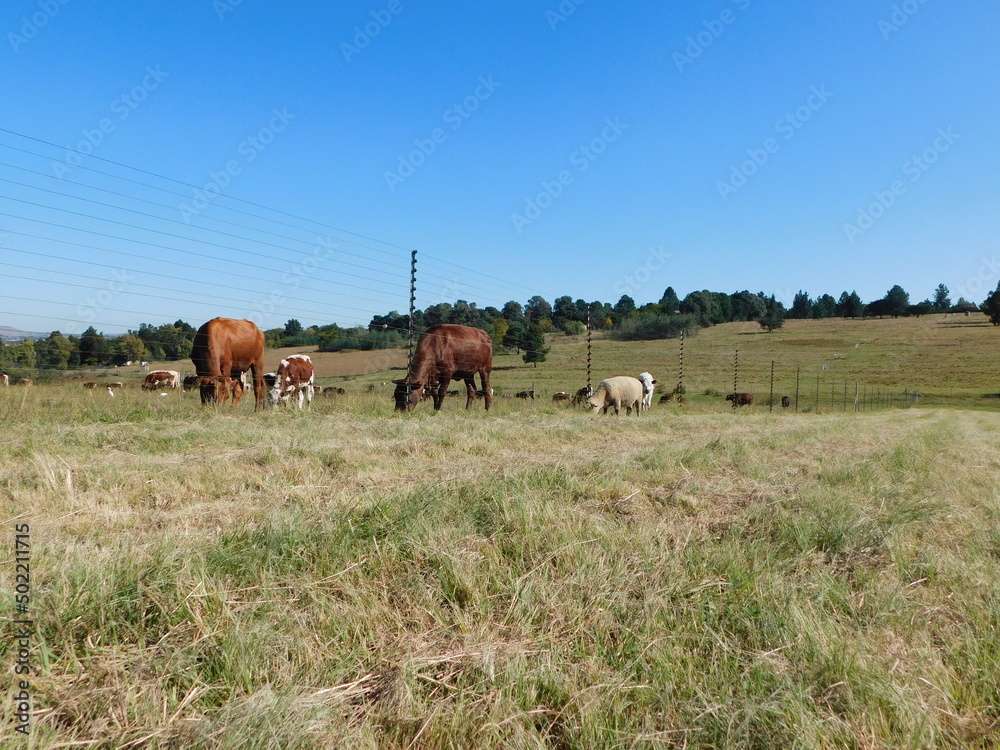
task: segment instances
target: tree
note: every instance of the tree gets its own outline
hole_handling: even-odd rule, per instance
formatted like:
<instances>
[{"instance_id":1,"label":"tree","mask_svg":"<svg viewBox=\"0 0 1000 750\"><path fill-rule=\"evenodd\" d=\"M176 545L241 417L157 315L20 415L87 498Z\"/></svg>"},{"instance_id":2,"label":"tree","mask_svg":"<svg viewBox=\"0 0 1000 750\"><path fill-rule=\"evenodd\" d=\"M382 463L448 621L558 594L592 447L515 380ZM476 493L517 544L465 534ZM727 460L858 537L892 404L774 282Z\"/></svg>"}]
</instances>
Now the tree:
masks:
<instances>
[{"instance_id":1,"label":"tree","mask_svg":"<svg viewBox=\"0 0 1000 750\"><path fill-rule=\"evenodd\" d=\"M499 317L494 319L490 333L494 346L502 346L505 338L510 327L510 323L504 318Z\"/></svg>"},{"instance_id":2,"label":"tree","mask_svg":"<svg viewBox=\"0 0 1000 750\"><path fill-rule=\"evenodd\" d=\"M664 292L659 302L663 311L668 314L673 314L677 312L680 304L680 300L677 295L672 286L668 286Z\"/></svg>"},{"instance_id":3,"label":"tree","mask_svg":"<svg viewBox=\"0 0 1000 750\"><path fill-rule=\"evenodd\" d=\"M510 321L507 331L502 340L503 346L514 349L519 352L524 347L524 343L526 332L526 327L521 321Z\"/></svg>"},{"instance_id":4,"label":"tree","mask_svg":"<svg viewBox=\"0 0 1000 750\"><path fill-rule=\"evenodd\" d=\"M784 316L776 311L771 311L761 316L757 321L761 328L770 333L774 330L783 326L784 320Z\"/></svg>"},{"instance_id":5,"label":"tree","mask_svg":"<svg viewBox=\"0 0 1000 750\"><path fill-rule=\"evenodd\" d=\"M146 351L145 346L141 340L132 334L126 334L112 341L110 349L113 363L119 366L131 361L141 361L146 355Z\"/></svg>"},{"instance_id":6,"label":"tree","mask_svg":"<svg viewBox=\"0 0 1000 750\"><path fill-rule=\"evenodd\" d=\"M761 293L752 294L747 289L730 295L731 307L732 311L731 315L731 319L735 321L745 321L756 320L766 313L767 307L766 300Z\"/></svg>"},{"instance_id":7,"label":"tree","mask_svg":"<svg viewBox=\"0 0 1000 750\"><path fill-rule=\"evenodd\" d=\"M523 306L518 302L512 300L505 303L501 311L501 316L512 323L517 322L524 322L525 318Z\"/></svg>"},{"instance_id":8,"label":"tree","mask_svg":"<svg viewBox=\"0 0 1000 750\"><path fill-rule=\"evenodd\" d=\"M614 311L619 320L625 318L636 310L636 304L633 298L628 295L622 295L614 307Z\"/></svg>"},{"instance_id":9,"label":"tree","mask_svg":"<svg viewBox=\"0 0 1000 750\"><path fill-rule=\"evenodd\" d=\"M565 295L556 299L553 305L552 317L554 325L558 328L565 330L565 324L576 319L576 310L575 305L572 299L569 295Z\"/></svg>"},{"instance_id":10,"label":"tree","mask_svg":"<svg viewBox=\"0 0 1000 750\"><path fill-rule=\"evenodd\" d=\"M302 332L303 328L302 324L296 319L289 319L286 323L284 329L284 334L287 336L294 336Z\"/></svg>"},{"instance_id":11,"label":"tree","mask_svg":"<svg viewBox=\"0 0 1000 750\"><path fill-rule=\"evenodd\" d=\"M980 306L980 310L987 315L989 319L995 326L1000 325L1000 282L997 287L985 300ZM964 299L960 299L960 303L966 302Z\"/></svg>"},{"instance_id":12,"label":"tree","mask_svg":"<svg viewBox=\"0 0 1000 750\"><path fill-rule=\"evenodd\" d=\"M849 318L861 317L864 313L864 304L856 291L852 291L849 295L845 290L841 295L836 307L836 314L842 317Z\"/></svg>"},{"instance_id":13,"label":"tree","mask_svg":"<svg viewBox=\"0 0 1000 750\"><path fill-rule=\"evenodd\" d=\"M38 341L35 346L38 368L52 370L64 370L68 369L69 362L74 346L72 342L58 331L53 331L48 338Z\"/></svg>"},{"instance_id":14,"label":"tree","mask_svg":"<svg viewBox=\"0 0 1000 750\"><path fill-rule=\"evenodd\" d=\"M940 312L947 312L951 307L951 302L949 296L949 289L942 283L937 286L934 294L932 303L935 311Z\"/></svg>"},{"instance_id":15,"label":"tree","mask_svg":"<svg viewBox=\"0 0 1000 750\"><path fill-rule=\"evenodd\" d=\"M86 367L93 367L106 364L109 360L110 354L108 342L103 335L98 333L94 327L90 325L81 336L80 343L80 347L81 364Z\"/></svg>"},{"instance_id":16,"label":"tree","mask_svg":"<svg viewBox=\"0 0 1000 750\"><path fill-rule=\"evenodd\" d=\"M544 318L551 318L553 313L552 306L541 296L535 295L526 304L524 310L524 315L528 322L537 324Z\"/></svg>"},{"instance_id":17,"label":"tree","mask_svg":"<svg viewBox=\"0 0 1000 750\"><path fill-rule=\"evenodd\" d=\"M886 303L887 314L897 317L905 313L909 305L909 294L898 285L894 285L887 293L885 299Z\"/></svg>"},{"instance_id":18,"label":"tree","mask_svg":"<svg viewBox=\"0 0 1000 750\"><path fill-rule=\"evenodd\" d=\"M522 358L525 363L532 363L536 368L538 362L544 362L549 351L549 347L545 346L544 333L540 325L534 324L529 324L525 332L523 343L524 353Z\"/></svg>"},{"instance_id":19,"label":"tree","mask_svg":"<svg viewBox=\"0 0 1000 750\"><path fill-rule=\"evenodd\" d=\"M787 317L795 319L805 319L811 317L812 307L812 303L807 292L801 290L794 296L792 304Z\"/></svg>"},{"instance_id":20,"label":"tree","mask_svg":"<svg viewBox=\"0 0 1000 750\"><path fill-rule=\"evenodd\" d=\"M834 317L837 313L837 302L830 294L824 294L816 299L813 309L813 316L816 318L823 318Z\"/></svg>"}]
</instances>

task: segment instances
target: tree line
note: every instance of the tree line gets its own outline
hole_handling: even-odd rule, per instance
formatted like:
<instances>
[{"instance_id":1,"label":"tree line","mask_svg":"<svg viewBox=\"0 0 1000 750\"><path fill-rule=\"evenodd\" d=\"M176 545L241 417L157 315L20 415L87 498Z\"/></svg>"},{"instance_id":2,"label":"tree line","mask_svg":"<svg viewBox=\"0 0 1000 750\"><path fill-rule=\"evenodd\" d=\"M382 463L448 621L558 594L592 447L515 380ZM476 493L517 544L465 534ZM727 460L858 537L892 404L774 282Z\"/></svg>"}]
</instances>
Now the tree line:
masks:
<instances>
[{"instance_id":1,"label":"tree line","mask_svg":"<svg viewBox=\"0 0 1000 750\"><path fill-rule=\"evenodd\" d=\"M948 312L984 312L995 325L1000 325L1000 286L979 306L961 298L953 305L948 288L940 283L930 297L912 304L908 293L898 284L890 288L884 297L865 303L855 291L843 291L837 299L828 293L813 297L800 289L788 308L773 295L743 291L727 293L704 290L690 292L682 299L668 286L658 301L639 305L627 294L614 303L559 297L550 303L538 294L523 304L512 299L499 308L462 300L434 304L414 312L414 331L418 334L435 325L453 323L486 329L498 349L514 350L528 363L544 362L547 351L545 334L580 335L590 326L620 340L647 340L676 337L682 330L692 335L699 328L735 321L756 321L765 331L780 328L786 319L854 318L915 316ZM105 336L92 326L78 336L53 331L47 338L10 344L0 341L0 371L44 376L68 370L111 367L144 360L169 361L189 359L196 328L181 319L158 327L145 323L121 336ZM336 324L305 327L296 319L287 320L285 326L264 331L268 348L318 346L321 351L364 350L394 348L407 345L410 318L393 310L385 315L374 315L367 326L342 327Z\"/></svg>"}]
</instances>

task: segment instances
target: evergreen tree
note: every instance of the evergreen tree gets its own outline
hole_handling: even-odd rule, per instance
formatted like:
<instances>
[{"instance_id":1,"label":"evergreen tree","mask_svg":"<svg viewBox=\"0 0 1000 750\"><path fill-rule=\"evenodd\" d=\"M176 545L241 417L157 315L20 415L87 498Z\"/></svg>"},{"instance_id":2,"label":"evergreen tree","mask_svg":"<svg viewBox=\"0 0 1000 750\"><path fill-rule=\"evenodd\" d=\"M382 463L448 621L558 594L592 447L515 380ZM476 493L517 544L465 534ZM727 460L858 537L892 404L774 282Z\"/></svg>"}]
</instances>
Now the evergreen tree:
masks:
<instances>
[{"instance_id":1,"label":"evergreen tree","mask_svg":"<svg viewBox=\"0 0 1000 750\"><path fill-rule=\"evenodd\" d=\"M933 299L933 306L935 311L940 312L947 312L951 307L951 302L949 296L949 289L941 282L936 288Z\"/></svg>"},{"instance_id":2,"label":"evergreen tree","mask_svg":"<svg viewBox=\"0 0 1000 750\"><path fill-rule=\"evenodd\" d=\"M289 319L286 323L284 329L284 334L287 336L294 336L302 332L303 328L302 324L296 319Z\"/></svg>"},{"instance_id":3,"label":"evergreen tree","mask_svg":"<svg viewBox=\"0 0 1000 750\"><path fill-rule=\"evenodd\" d=\"M522 359L526 363L532 363L536 368L538 362L544 362L549 351L549 347L545 346L544 332L540 326L536 324L529 324L522 339L524 352Z\"/></svg>"},{"instance_id":4,"label":"evergreen tree","mask_svg":"<svg viewBox=\"0 0 1000 750\"><path fill-rule=\"evenodd\" d=\"M659 301L663 312L669 314L673 314L679 311L680 300L677 295L672 286L668 286Z\"/></svg>"},{"instance_id":5,"label":"evergreen tree","mask_svg":"<svg viewBox=\"0 0 1000 750\"><path fill-rule=\"evenodd\" d=\"M805 319L811 317L812 309L812 303L807 292L801 290L794 296L791 308L788 313L787 317L795 319Z\"/></svg>"},{"instance_id":6,"label":"evergreen tree","mask_svg":"<svg viewBox=\"0 0 1000 750\"><path fill-rule=\"evenodd\" d=\"M1000 282L997 287L985 300L981 305L979 309L986 314L991 323L995 325L1000 325ZM965 299L960 299L960 303L965 303Z\"/></svg>"}]
</instances>

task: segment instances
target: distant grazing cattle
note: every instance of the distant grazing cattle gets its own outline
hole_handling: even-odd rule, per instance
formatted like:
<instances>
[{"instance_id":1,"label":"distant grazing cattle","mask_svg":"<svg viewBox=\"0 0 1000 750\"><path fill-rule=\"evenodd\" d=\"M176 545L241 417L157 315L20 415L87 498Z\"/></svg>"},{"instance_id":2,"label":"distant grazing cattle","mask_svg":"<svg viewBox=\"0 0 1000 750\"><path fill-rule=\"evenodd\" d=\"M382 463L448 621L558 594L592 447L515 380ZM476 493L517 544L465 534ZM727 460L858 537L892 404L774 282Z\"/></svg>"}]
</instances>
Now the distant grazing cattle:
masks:
<instances>
[{"instance_id":1,"label":"distant grazing cattle","mask_svg":"<svg viewBox=\"0 0 1000 750\"><path fill-rule=\"evenodd\" d=\"M6 374L0 374L0 386L6 387L9 386L9 376Z\"/></svg>"},{"instance_id":2,"label":"distant grazing cattle","mask_svg":"<svg viewBox=\"0 0 1000 750\"><path fill-rule=\"evenodd\" d=\"M323 392L324 388L323 386L314 384L313 389L315 394L320 394Z\"/></svg>"},{"instance_id":3,"label":"distant grazing cattle","mask_svg":"<svg viewBox=\"0 0 1000 750\"><path fill-rule=\"evenodd\" d=\"M726 400L729 401L734 402L735 406L752 405L753 399L753 393L735 393L726 395Z\"/></svg>"},{"instance_id":4,"label":"distant grazing cattle","mask_svg":"<svg viewBox=\"0 0 1000 750\"><path fill-rule=\"evenodd\" d=\"M791 404L791 398L788 396L781 396L781 404L782 408L788 408Z\"/></svg>"},{"instance_id":5,"label":"distant grazing cattle","mask_svg":"<svg viewBox=\"0 0 1000 750\"><path fill-rule=\"evenodd\" d=\"M328 386L324 388L321 395L324 397L329 397L337 395L342 395L346 394L346 389L340 387Z\"/></svg>"},{"instance_id":6,"label":"distant grazing cattle","mask_svg":"<svg viewBox=\"0 0 1000 750\"><path fill-rule=\"evenodd\" d=\"M192 347L191 358L200 381L200 396L203 404L218 402L227 387L227 380L240 377L248 370L252 372L256 409L264 406L265 392L263 359L264 335L252 321L217 317L203 324L196 333Z\"/></svg>"},{"instance_id":7,"label":"distant grazing cattle","mask_svg":"<svg viewBox=\"0 0 1000 750\"><path fill-rule=\"evenodd\" d=\"M269 393L270 403L275 406L288 401L297 394L298 408L303 409L303 402L311 405L313 394L314 368L310 357L303 354L295 354L281 360L276 375L275 383Z\"/></svg>"},{"instance_id":8,"label":"distant grazing cattle","mask_svg":"<svg viewBox=\"0 0 1000 750\"><path fill-rule=\"evenodd\" d=\"M658 403L664 403L673 402L675 399L675 393L671 392L672 393L666 393L661 396Z\"/></svg>"},{"instance_id":9,"label":"distant grazing cattle","mask_svg":"<svg viewBox=\"0 0 1000 750\"><path fill-rule=\"evenodd\" d=\"M573 406L578 406L585 403L588 398L593 395L593 389L589 386L584 386L577 391L574 395L571 402Z\"/></svg>"},{"instance_id":10,"label":"distant grazing cattle","mask_svg":"<svg viewBox=\"0 0 1000 750\"><path fill-rule=\"evenodd\" d=\"M453 379L461 379L466 383L468 409L476 398L475 375L479 374L486 411L491 407L493 392L489 382L492 365L492 340L484 330L455 324L444 324L428 329L421 337L405 379L392 381L396 384L394 396L397 411L408 411L414 408L426 392L430 392L436 411L441 409L448 386Z\"/></svg>"},{"instance_id":11,"label":"distant grazing cattle","mask_svg":"<svg viewBox=\"0 0 1000 750\"><path fill-rule=\"evenodd\" d=\"M83 387L88 390L93 390L97 388L98 383L94 382L85 382L84 384L83 382Z\"/></svg>"},{"instance_id":12,"label":"distant grazing cattle","mask_svg":"<svg viewBox=\"0 0 1000 750\"><path fill-rule=\"evenodd\" d=\"M553 394L552 402L569 402L572 398L572 394L565 392L557 392Z\"/></svg>"},{"instance_id":13,"label":"distant grazing cattle","mask_svg":"<svg viewBox=\"0 0 1000 750\"><path fill-rule=\"evenodd\" d=\"M31 378L19 378L15 383L15 385L23 386L28 387L33 386L33 382Z\"/></svg>"},{"instance_id":14,"label":"distant grazing cattle","mask_svg":"<svg viewBox=\"0 0 1000 750\"><path fill-rule=\"evenodd\" d=\"M199 378L197 375L189 375L184 377L182 382L182 386L185 391L200 387Z\"/></svg>"},{"instance_id":15,"label":"distant grazing cattle","mask_svg":"<svg viewBox=\"0 0 1000 750\"><path fill-rule=\"evenodd\" d=\"M521 391L516 394L516 398L529 399L535 399L535 392L532 390L529 391Z\"/></svg>"},{"instance_id":16,"label":"distant grazing cattle","mask_svg":"<svg viewBox=\"0 0 1000 750\"><path fill-rule=\"evenodd\" d=\"M142 385L142 389L147 391L156 390L161 387L175 389L180 386L180 373L176 371L164 370L156 370L148 372Z\"/></svg>"},{"instance_id":17,"label":"distant grazing cattle","mask_svg":"<svg viewBox=\"0 0 1000 750\"><path fill-rule=\"evenodd\" d=\"M115 390L124 388L124 382L112 382L108 384L108 388Z\"/></svg>"}]
</instances>

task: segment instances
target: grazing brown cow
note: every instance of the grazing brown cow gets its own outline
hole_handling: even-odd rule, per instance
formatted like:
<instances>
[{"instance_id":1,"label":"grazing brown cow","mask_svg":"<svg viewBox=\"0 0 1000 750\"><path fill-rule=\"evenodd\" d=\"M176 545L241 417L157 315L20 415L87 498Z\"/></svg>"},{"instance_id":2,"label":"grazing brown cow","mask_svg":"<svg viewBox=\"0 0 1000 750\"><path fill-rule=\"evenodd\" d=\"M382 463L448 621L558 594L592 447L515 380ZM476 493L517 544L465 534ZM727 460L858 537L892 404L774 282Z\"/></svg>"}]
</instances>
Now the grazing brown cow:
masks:
<instances>
[{"instance_id":1,"label":"grazing brown cow","mask_svg":"<svg viewBox=\"0 0 1000 750\"><path fill-rule=\"evenodd\" d=\"M107 388L115 390L124 388L124 382L112 382L107 384Z\"/></svg>"},{"instance_id":2,"label":"grazing brown cow","mask_svg":"<svg viewBox=\"0 0 1000 750\"><path fill-rule=\"evenodd\" d=\"M782 408L788 408L791 404L791 398L788 396L782 396L781 400L781 404Z\"/></svg>"},{"instance_id":3,"label":"grazing brown cow","mask_svg":"<svg viewBox=\"0 0 1000 750\"><path fill-rule=\"evenodd\" d=\"M735 406L752 405L753 399L753 393L734 393L726 395L726 400L729 401L734 402Z\"/></svg>"},{"instance_id":4,"label":"grazing brown cow","mask_svg":"<svg viewBox=\"0 0 1000 750\"><path fill-rule=\"evenodd\" d=\"M675 397L675 393L671 392L672 393L667 393L662 395L659 400L660 403L666 403L674 401Z\"/></svg>"},{"instance_id":5,"label":"grazing brown cow","mask_svg":"<svg viewBox=\"0 0 1000 750\"><path fill-rule=\"evenodd\" d=\"M92 390L96 389L98 384L95 382L85 382L84 384L83 382L83 387L88 390Z\"/></svg>"},{"instance_id":6,"label":"grazing brown cow","mask_svg":"<svg viewBox=\"0 0 1000 750\"><path fill-rule=\"evenodd\" d=\"M161 387L175 389L180 386L180 373L176 371L164 370L157 370L148 372L142 385L142 389L147 391L156 390Z\"/></svg>"},{"instance_id":7,"label":"grazing brown cow","mask_svg":"<svg viewBox=\"0 0 1000 750\"><path fill-rule=\"evenodd\" d=\"M493 393L489 383L492 366L492 340L484 330L455 324L443 324L429 329L421 336L410 368L405 379L392 381L396 384L394 396L397 411L408 411L414 408L427 390L432 396L435 410L440 410L444 401L448 386L453 378L464 380L467 390L467 410L476 398L475 379L476 373L480 377L486 411L491 407Z\"/></svg>"},{"instance_id":8,"label":"grazing brown cow","mask_svg":"<svg viewBox=\"0 0 1000 750\"><path fill-rule=\"evenodd\" d=\"M217 317L203 324L196 333L192 348L191 357L199 379L201 400L203 405L219 401L227 387L227 380L239 377L248 370L252 371L255 400L255 408L263 408L265 395L263 359L264 335L252 321Z\"/></svg>"},{"instance_id":9,"label":"grazing brown cow","mask_svg":"<svg viewBox=\"0 0 1000 750\"><path fill-rule=\"evenodd\" d=\"M572 394L565 392L557 392L553 394L552 402L569 402L572 398Z\"/></svg>"},{"instance_id":10,"label":"grazing brown cow","mask_svg":"<svg viewBox=\"0 0 1000 750\"><path fill-rule=\"evenodd\" d=\"M269 399L271 404L276 407L282 402L287 402L297 394L298 408L302 409L304 400L310 407L313 395L314 367L310 357L303 354L295 354L281 360L276 375L275 383L269 392Z\"/></svg>"},{"instance_id":11,"label":"grazing brown cow","mask_svg":"<svg viewBox=\"0 0 1000 750\"><path fill-rule=\"evenodd\" d=\"M523 391L516 393L516 398L529 399L533 400L535 398L535 394L533 390L529 391Z\"/></svg>"}]
</instances>

